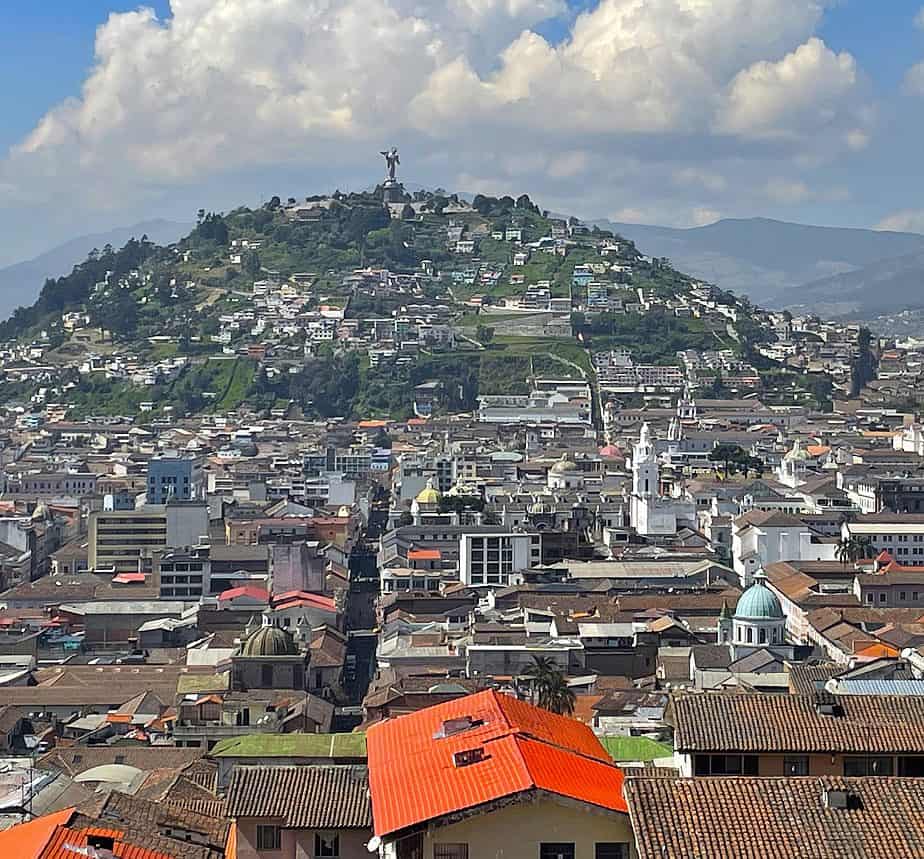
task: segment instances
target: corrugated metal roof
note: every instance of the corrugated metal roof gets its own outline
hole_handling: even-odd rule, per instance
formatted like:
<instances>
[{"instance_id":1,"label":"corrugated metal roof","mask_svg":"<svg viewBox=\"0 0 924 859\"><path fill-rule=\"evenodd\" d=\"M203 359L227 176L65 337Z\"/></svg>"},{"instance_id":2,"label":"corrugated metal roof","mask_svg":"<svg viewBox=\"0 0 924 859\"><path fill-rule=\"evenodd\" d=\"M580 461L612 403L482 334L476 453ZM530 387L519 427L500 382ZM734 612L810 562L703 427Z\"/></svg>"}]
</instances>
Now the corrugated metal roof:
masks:
<instances>
[{"instance_id":1,"label":"corrugated metal roof","mask_svg":"<svg viewBox=\"0 0 924 859\"><path fill-rule=\"evenodd\" d=\"M897 680L871 679L835 679L835 687L831 691L837 695L876 695L909 696L924 696L924 680L913 680L909 679Z\"/></svg>"},{"instance_id":2,"label":"corrugated metal roof","mask_svg":"<svg viewBox=\"0 0 924 859\"><path fill-rule=\"evenodd\" d=\"M544 790L616 811L627 811L622 794L622 772L612 764L608 754L587 726L491 690L458 699L375 725L366 733L376 835L383 835L458 811L530 790ZM473 751L475 760L466 764L457 761L457 753Z\"/></svg>"}]
</instances>

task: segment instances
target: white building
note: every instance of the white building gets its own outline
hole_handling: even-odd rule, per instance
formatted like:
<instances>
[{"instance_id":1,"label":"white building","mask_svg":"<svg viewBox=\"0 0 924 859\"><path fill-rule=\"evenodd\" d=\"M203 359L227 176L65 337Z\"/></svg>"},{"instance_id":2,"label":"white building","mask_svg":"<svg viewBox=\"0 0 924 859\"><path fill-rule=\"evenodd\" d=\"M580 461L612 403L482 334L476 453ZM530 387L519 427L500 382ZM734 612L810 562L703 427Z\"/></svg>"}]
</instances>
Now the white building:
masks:
<instances>
[{"instance_id":1,"label":"white building","mask_svg":"<svg viewBox=\"0 0 924 859\"><path fill-rule=\"evenodd\" d=\"M670 536L676 534L680 522L696 527L695 503L689 501L662 497L660 493L660 467L650 429L647 422L642 426L639 442L634 446L632 458L632 493L630 501L630 520L637 533L644 536Z\"/></svg>"},{"instance_id":2,"label":"white building","mask_svg":"<svg viewBox=\"0 0 924 859\"><path fill-rule=\"evenodd\" d=\"M520 573L539 564L541 559L542 534L520 532L498 533L461 533L459 547L459 574L462 584L473 587L505 587L523 582Z\"/></svg>"}]
</instances>

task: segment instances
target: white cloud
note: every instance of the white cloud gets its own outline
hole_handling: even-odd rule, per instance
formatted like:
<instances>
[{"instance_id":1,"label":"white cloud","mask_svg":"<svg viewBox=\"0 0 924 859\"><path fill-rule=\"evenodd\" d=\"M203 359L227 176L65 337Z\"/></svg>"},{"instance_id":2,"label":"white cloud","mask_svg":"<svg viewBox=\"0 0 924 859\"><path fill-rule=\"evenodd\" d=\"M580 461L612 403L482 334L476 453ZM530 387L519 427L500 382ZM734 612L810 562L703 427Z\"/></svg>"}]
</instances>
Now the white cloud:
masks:
<instances>
[{"instance_id":1,"label":"white cloud","mask_svg":"<svg viewBox=\"0 0 924 859\"><path fill-rule=\"evenodd\" d=\"M764 187L765 196L772 201L780 204L791 205L812 201L843 202L849 198L849 191L845 188L840 187L826 188L813 188L801 180L796 180L780 178L773 178L768 181Z\"/></svg>"},{"instance_id":2,"label":"white cloud","mask_svg":"<svg viewBox=\"0 0 924 859\"><path fill-rule=\"evenodd\" d=\"M848 107L847 99L857 82L857 69L855 59L848 53L835 54L819 38L812 38L778 62L760 61L739 73L730 86L728 100L719 117L718 130L749 137L762 138L797 138L834 126L843 119Z\"/></svg>"},{"instance_id":3,"label":"white cloud","mask_svg":"<svg viewBox=\"0 0 924 859\"><path fill-rule=\"evenodd\" d=\"M403 172L411 181L428 179L407 172L422 164L440 184L468 191L524 189L599 212L642 206L644 198L668 189L652 210L671 222L689 223L728 206L724 196L742 192L727 176L726 162L759 164L764 178L800 158L822 160L867 145L873 115L863 109L856 64L849 54L835 54L813 35L829 0L607 0L578 16L561 44L551 44L531 28L566 9L559 0L172 0L172 17L161 21L149 10L112 14L97 32L95 64L79 95L52 108L0 165L0 183L38 202L78 199L83 207L125 207L167 187L194 186L234 172L313 167L331 176L377 178L377 150L394 143L412 151ZM720 174L706 154L714 144L723 148Z\"/></svg>"},{"instance_id":4,"label":"white cloud","mask_svg":"<svg viewBox=\"0 0 924 859\"><path fill-rule=\"evenodd\" d=\"M706 169L694 167L684 167L674 171L673 180L678 186L699 187L714 193L720 193L726 190L728 184L724 176Z\"/></svg>"},{"instance_id":5,"label":"white cloud","mask_svg":"<svg viewBox=\"0 0 924 859\"><path fill-rule=\"evenodd\" d=\"M920 62L909 69L905 75L904 80L904 90L910 94L918 96L924 96L924 62Z\"/></svg>"},{"instance_id":6,"label":"white cloud","mask_svg":"<svg viewBox=\"0 0 924 859\"><path fill-rule=\"evenodd\" d=\"M698 207L692 211L692 221L695 226L704 226L718 221L722 216L718 210L706 207Z\"/></svg>"},{"instance_id":7,"label":"white cloud","mask_svg":"<svg viewBox=\"0 0 924 859\"><path fill-rule=\"evenodd\" d=\"M904 232L924 233L924 210L913 210L909 209L896 212L882 219L874 228L878 230Z\"/></svg>"}]
</instances>

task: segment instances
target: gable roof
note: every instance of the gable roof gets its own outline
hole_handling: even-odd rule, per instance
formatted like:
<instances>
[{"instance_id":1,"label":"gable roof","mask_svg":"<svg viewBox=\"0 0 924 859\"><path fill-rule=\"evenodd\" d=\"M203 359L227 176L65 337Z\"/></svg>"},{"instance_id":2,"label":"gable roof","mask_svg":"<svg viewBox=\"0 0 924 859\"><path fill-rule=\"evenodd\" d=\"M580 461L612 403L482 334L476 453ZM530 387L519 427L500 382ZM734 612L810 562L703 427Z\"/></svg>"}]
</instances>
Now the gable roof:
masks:
<instances>
[{"instance_id":1,"label":"gable roof","mask_svg":"<svg viewBox=\"0 0 924 859\"><path fill-rule=\"evenodd\" d=\"M874 855L905 859L921 856L924 842L924 781L911 778L745 778L660 779L639 777L627 780L626 791L639 859L721 859L732 856L746 856L750 859L809 856L819 859L865 859ZM856 806L849 809L827 808L824 791L847 791L858 798Z\"/></svg>"},{"instance_id":2,"label":"gable roof","mask_svg":"<svg viewBox=\"0 0 924 859\"><path fill-rule=\"evenodd\" d=\"M623 775L589 728L579 722L549 712L490 689L371 726L367 734L370 781L376 834L381 836L455 812L527 791L545 791L613 811L627 811L622 794ZM456 753L475 750L484 757L464 766L456 762ZM472 727L447 731L447 722L470 719Z\"/></svg>"},{"instance_id":3,"label":"gable roof","mask_svg":"<svg viewBox=\"0 0 924 859\"><path fill-rule=\"evenodd\" d=\"M788 752L849 753L863 754L892 753L924 754L924 698L877 696L847 696L837 699L843 715L823 715L817 710L815 696L749 694L745 695L693 695L678 697L673 701L673 719L675 726L675 748L680 751Z\"/></svg>"},{"instance_id":4,"label":"gable roof","mask_svg":"<svg viewBox=\"0 0 924 859\"><path fill-rule=\"evenodd\" d=\"M373 825L367 768L363 766L312 766L246 766L234 768L228 792L227 813L234 818L280 818L286 828L317 829L369 828Z\"/></svg>"}]
</instances>

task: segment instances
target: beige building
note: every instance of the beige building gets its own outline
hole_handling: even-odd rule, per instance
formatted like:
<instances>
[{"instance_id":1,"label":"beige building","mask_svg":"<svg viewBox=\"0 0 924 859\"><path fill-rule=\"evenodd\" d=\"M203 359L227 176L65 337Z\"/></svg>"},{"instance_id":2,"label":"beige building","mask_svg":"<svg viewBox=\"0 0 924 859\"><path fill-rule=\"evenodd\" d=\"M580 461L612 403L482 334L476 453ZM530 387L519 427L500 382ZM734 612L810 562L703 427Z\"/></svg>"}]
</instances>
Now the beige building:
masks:
<instances>
[{"instance_id":1,"label":"beige building","mask_svg":"<svg viewBox=\"0 0 924 859\"><path fill-rule=\"evenodd\" d=\"M122 573L145 572L151 570L153 553L161 549L196 545L208 532L208 507L202 504L177 502L164 505L148 505L134 510L116 511L95 511L90 514L88 538L88 563L91 571Z\"/></svg>"}]
</instances>

